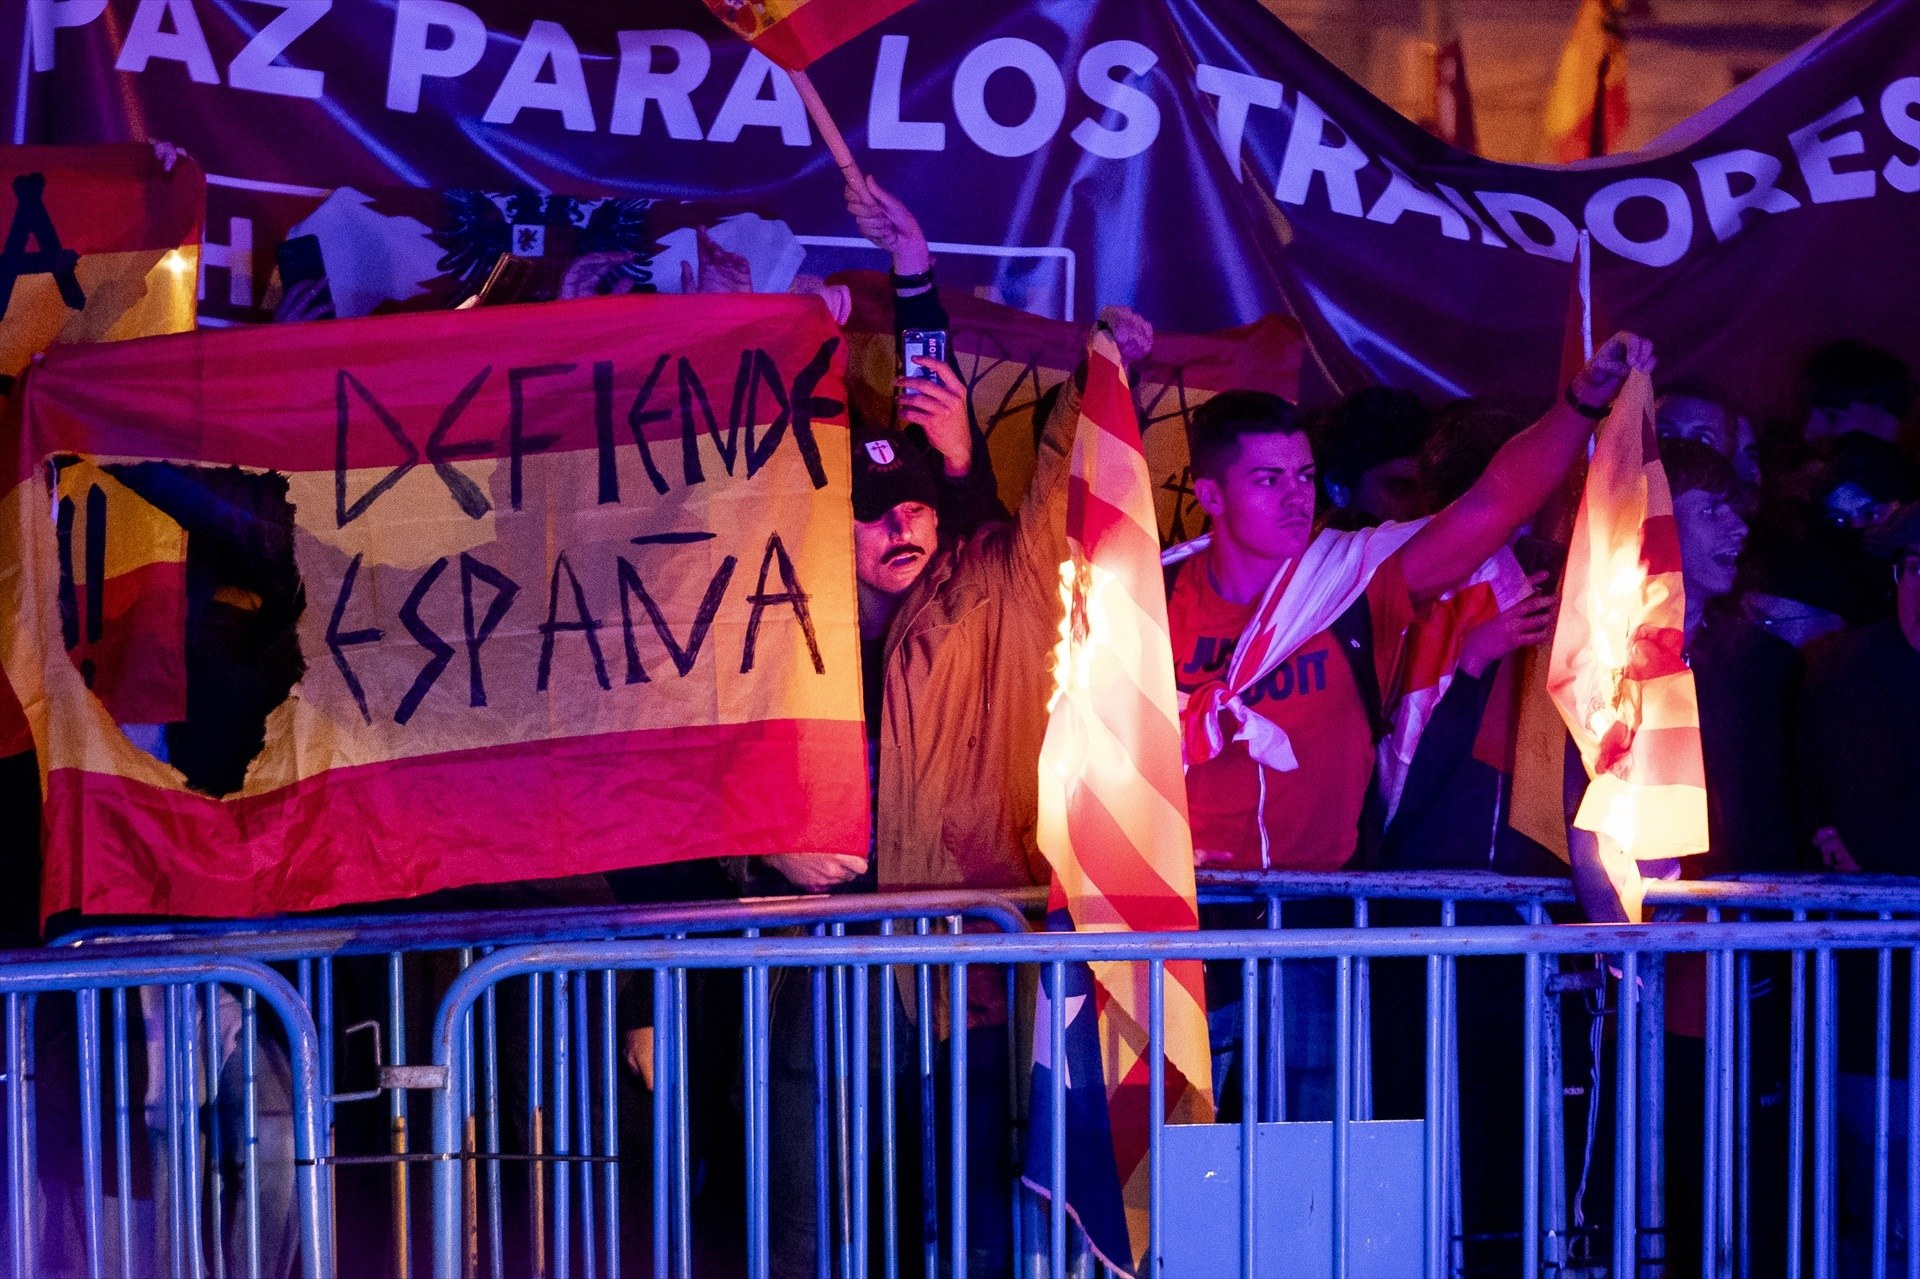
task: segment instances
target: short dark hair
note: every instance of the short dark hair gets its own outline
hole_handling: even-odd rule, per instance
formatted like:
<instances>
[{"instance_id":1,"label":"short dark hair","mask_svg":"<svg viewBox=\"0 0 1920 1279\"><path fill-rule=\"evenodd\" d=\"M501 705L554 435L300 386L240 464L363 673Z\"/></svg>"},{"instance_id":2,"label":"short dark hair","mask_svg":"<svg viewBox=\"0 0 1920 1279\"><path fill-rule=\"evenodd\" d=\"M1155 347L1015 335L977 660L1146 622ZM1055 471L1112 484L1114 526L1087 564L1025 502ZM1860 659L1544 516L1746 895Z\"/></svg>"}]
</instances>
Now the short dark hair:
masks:
<instances>
[{"instance_id":1,"label":"short dark hair","mask_svg":"<svg viewBox=\"0 0 1920 1279\"><path fill-rule=\"evenodd\" d=\"M1855 404L1867 404L1900 418L1906 417L1914 405L1916 387L1908 366L1892 352L1862 341L1847 338L1821 347L1808 359L1803 373L1807 403L1811 409L1842 409Z\"/></svg>"},{"instance_id":2,"label":"short dark hair","mask_svg":"<svg viewBox=\"0 0 1920 1279\"><path fill-rule=\"evenodd\" d=\"M1240 439L1250 435L1302 433L1305 425L1296 406L1279 395L1263 391L1239 389L1222 392L1203 403L1191 414L1189 431L1191 469L1195 476L1218 479L1238 455Z\"/></svg>"},{"instance_id":3,"label":"short dark hair","mask_svg":"<svg viewBox=\"0 0 1920 1279\"><path fill-rule=\"evenodd\" d=\"M1715 449L1694 439L1682 437L1666 437L1658 440L1660 460L1667 476L1671 498L1677 500L1686 493L1698 491L1724 497L1734 490L1734 477L1730 461Z\"/></svg>"}]
</instances>

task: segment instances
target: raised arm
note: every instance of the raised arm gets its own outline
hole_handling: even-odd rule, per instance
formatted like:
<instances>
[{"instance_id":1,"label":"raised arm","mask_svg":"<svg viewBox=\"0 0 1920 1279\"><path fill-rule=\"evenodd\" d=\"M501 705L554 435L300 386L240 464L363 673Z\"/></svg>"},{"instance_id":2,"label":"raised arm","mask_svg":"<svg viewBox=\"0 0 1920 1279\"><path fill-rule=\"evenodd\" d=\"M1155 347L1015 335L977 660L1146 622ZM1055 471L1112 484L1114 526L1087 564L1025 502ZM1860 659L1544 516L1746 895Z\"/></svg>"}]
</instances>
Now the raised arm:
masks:
<instances>
[{"instance_id":1,"label":"raised arm","mask_svg":"<svg viewBox=\"0 0 1920 1279\"><path fill-rule=\"evenodd\" d=\"M1654 362L1651 343L1624 332L1605 343L1570 384L1565 395L1545 416L1503 446L1479 480L1466 493L1435 516L1400 552L1401 568L1409 590L1415 599L1430 599L1460 584L1539 510L1583 455L1597 424L1633 369L1651 372Z\"/></svg>"}]
</instances>

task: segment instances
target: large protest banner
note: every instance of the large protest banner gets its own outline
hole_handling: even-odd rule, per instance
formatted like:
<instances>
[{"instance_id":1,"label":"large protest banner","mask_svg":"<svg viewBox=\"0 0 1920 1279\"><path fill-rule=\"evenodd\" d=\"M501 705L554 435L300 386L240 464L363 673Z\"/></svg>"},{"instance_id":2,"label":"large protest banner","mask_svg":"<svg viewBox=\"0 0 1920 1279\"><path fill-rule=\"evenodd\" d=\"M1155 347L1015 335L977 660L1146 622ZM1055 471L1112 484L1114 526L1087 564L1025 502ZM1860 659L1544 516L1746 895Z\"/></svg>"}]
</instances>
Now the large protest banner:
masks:
<instances>
[{"instance_id":1,"label":"large protest banner","mask_svg":"<svg viewBox=\"0 0 1920 1279\"><path fill-rule=\"evenodd\" d=\"M0 655L32 725L46 791L45 911L247 915L687 858L799 849L864 854L867 808L857 657L842 338L816 299L739 296L690 299L632 297L189 335L53 352L25 381L0 518ZM131 743L87 685L62 644L59 553L45 463L76 454L164 503L199 487L238 505L249 482L279 492L288 528L244 539L216 568L214 600L246 596L218 570L264 580L288 556L305 599L293 626L304 673L264 719L263 745L236 792L215 797ZM236 659L234 679L258 674Z\"/></svg>"},{"instance_id":2,"label":"large protest banner","mask_svg":"<svg viewBox=\"0 0 1920 1279\"><path fill-rule=\"evenodd\" d=\"M1101 303L1131 303L1163 329L1205 334L1281 311L1304 325L1319 393L1378 380L1440 397L1499 392L1553 394L1571 247L1580 228L1592 231L1600 318L1654 338L1664 377L1717 382L1765 413L1790 408L1796 364L1822 340L1865 335L1920 363L1920 334L1894 281L1915 276L1920 204L1920 7L1882 0L1641 152L1558 168L1497 164L1452 149L1363 92L1253 0L1092 0L1065 6L1002 0L918 0L809 68L865 168L912 203L935 244L944 283L1054 318L1087 320ZM697 0L647 0L555 12L530 0L335 0L264 10L203 0L11 0L0 55L19 54L24 93L4 107L21 142L164 137L191 147L210 171L207 296L209 314L258 314L232 300L262 298L284 205L336 186L502 189L527 186L586 196L719 196L779 211L808 240L810 272L885 264L853 236L835 170L786 74L717 24Z\"/></svg>"}]
</instances>

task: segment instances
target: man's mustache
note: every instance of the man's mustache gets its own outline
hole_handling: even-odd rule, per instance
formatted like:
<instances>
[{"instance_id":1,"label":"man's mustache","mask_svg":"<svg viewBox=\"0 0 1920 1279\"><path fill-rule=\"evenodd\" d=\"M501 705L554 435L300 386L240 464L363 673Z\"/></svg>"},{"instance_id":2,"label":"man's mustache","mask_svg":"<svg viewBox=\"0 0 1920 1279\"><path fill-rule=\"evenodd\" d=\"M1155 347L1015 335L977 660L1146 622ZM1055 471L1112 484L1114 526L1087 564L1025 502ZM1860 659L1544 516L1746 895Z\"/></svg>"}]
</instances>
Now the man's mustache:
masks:
<instances>
[{"instance_id":1,"label":"man's mustache","mask_svg":"<svg viewBox=\"0 0 1920 1279\"><path fill-rule=\"evenodd\" d=\"M882 557L882 563L890 563L897 559L913 554L924 556L926 552L922 547L913 543L898 543L888 548Z\"/></svg>"}]
</instances>

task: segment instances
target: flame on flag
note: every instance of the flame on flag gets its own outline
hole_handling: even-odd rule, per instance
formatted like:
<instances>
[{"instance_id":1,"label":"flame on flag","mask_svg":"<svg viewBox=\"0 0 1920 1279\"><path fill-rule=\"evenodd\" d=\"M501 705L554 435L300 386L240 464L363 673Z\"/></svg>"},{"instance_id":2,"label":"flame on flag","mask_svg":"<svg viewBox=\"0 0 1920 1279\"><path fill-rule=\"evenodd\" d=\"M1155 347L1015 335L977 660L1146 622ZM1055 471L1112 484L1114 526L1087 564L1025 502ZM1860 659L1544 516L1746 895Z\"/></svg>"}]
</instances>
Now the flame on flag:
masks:
<instances>
[{"instance_id":1,"label":"flame on flag","mask_svg":"<svg viewBox=\"0 0 1920 1279\"><path fill-rule=\"evenodd\" d=\"M1573 825L1599 835L1602 857L1631 918L1639 914L1636 863L1705 852L1709 842L1696 686L1684 653L1684 589L1670 490L1654 444L1651 378L1633 371L1598 433L1570 547L1547 684L1592 779Z\"/></svg>"},{"instance_id":2,"label":"flame on flag","mask_svg":"<svg viewBox=\"0 0 1920 1279\"><path fill-rule=\"evenodd\" d=\"M1049 924L1085 931L1168 931L1197 929L1198 915L1169 634L1152 487L1124 369L1110 336L1099 332L1089 345L1087 382L1071 455L1066 529L1072 557L1060 566L1063 614L1054 665L1056 684L1040 760L1039 846L1053 868ZM1067 1204L1106 1263L1129 1273L1147 1245L1150 970L1146 964L1091 964L1098 1047L1120 1204L1091 1205L1069 1177ZM1164 1073L1167 1122L1205 1123L1212 1119L1211 1066L1201 965L1197 961L1165 964ZM1067 1046L1049 1049L1049 1059L1065 1062L1073 1053L1071 1025ZM1036 1132L1044 1106L1036 1083ZM1077 1056L1071 1077L1077 1091L1082 1073Z\"/></svg>"}]
</instances>

